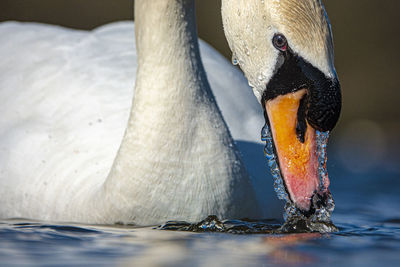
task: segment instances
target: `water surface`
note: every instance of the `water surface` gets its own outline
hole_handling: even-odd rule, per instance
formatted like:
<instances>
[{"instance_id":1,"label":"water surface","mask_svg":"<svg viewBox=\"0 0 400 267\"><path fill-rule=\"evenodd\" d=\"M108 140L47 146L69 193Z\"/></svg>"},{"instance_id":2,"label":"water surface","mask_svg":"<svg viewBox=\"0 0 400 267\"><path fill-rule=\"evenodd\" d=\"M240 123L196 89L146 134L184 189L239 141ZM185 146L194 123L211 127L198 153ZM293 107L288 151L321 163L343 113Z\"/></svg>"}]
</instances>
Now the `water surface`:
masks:
<instances>
[{"instance_id":1,"label":"water surface","mask_svg":"<svg viewBox=\"0 0 400 267\"><path fill-rule=\"evenodd\" d=\"M0 220L0 266L19 265L55 266L84 265L95 266L126 265L197 266L209 265L214 266L272 266L277 263L286 266L397 266L400 261L400 196L399 191L400 181L398 173L378 169L365 173L351 173L344 170L334 159L327 162L331 181L331 189L336 205L332 220L339 229L337 233L323 234L316 233L281 235L264 233L252 234L242 234L207 232L197 233L192 232L159 230L152 227L141 228L130 226L106 226L41 222L22 220ZM266 221L265 224L272 229L278 225L273 221Z\"/></svg>"}]
</instances>

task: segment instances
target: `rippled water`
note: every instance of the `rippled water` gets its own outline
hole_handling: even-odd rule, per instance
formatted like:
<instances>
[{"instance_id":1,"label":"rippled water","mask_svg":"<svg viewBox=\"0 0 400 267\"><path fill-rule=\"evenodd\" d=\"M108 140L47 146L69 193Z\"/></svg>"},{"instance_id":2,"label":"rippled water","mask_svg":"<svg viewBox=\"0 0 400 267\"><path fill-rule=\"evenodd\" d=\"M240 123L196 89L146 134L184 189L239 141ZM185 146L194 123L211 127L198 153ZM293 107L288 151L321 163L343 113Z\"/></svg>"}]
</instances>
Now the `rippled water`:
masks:
<instances>
[{"instance_id":1,"label":"rippled water","mask_svg":"<svg viewBox=\"0 0 400 267\"><path fill-rule=\"evenodd\" d=\"M152 227L140 228L121 226L103 226L38 222L22 220L12 220L0 221L0 266L18 265L91 265L95 266L128 265L201 266L205 265L258 266L271 266L278 263L287 266L316 265L321 266L397 266L400 261L400 180L398 174L378 169L372 172L359 174L347 172L331 157L328 162L328 168L331 179L331 191L335 199L336 205L332 220L339 229L337 233L325 234L312 233L304 234L268 234L268 231L278 228L277 222L271 221L258 222L252 226L259 227L264 226L264 233L252 234L244 234L205 232L164 231ZM227 225L243 231L246 222L229 221Z\"/></svg>"}]
</instances>

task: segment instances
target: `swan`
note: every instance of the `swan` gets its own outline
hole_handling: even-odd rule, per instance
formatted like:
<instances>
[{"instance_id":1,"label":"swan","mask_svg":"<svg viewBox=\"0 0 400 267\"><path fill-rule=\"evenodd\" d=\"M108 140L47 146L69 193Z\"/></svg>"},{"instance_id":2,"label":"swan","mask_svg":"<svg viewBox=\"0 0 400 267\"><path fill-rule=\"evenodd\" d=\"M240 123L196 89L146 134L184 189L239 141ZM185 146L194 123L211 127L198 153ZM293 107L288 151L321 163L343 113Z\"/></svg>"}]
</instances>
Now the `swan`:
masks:
<instances>
[{"instance_id":1,"label":"swan","mask_svg":"<svg viewBox=\"0 0 400 267\"><path fill-rule=\"evenodd\" d=\"M288 14L280 14L275 1L255 1L223 0L222 5L224 28L230 47L253 89L254 96L240 73L204 42L198 44L193 0L150 1L135 0L135 23L125 22L106 25L89 32L32 23L7 22L0 24L0 54L3 60L0 66L0 110L0 218L12 218L19 217L55 221L112 224L117 222L141 225L154 225L170 220L197 221L212 213L222 218L280 218L282 211L266 173L262 150L258 154L248 148L260 147L259 132L264 123L263 113L271 113L265 107L283 95L281 90L276 93L275 98L267 97L264 91L275 91L274 82L283 64L282 53L289 51L305 61L311 70L302 69L309 81L337 79L333 64L333 51L328 23L320 1L308 0L303 14L309 17L299 21L309 27L309 21L317 23L312 31L327 37L313 40L326 50L311 50L301 35L310 29L303 28L289 33L286 28L298 23L287 20ZM270 42L278 31L286 34L290 49L280 52ZM308 203L296 196L310 197L308 190L294 190L288 185L289 196L306 211ZM309 137L312 126L319 130L331 130L336 122L328 118L330 124L326 126L307 118L304 136ZM276 129L281 127L266 116L276 140ZM310 94L304 87L291 90L303 97ZM288 186L287 175L293 178L296 174L283 170L284 181ZM279 160L285 150L276 141ZM289 7L303 6L293 1L285 0ZM251 34L259 31L261 26L264 35Z\"/></svg>"}]
</instances>

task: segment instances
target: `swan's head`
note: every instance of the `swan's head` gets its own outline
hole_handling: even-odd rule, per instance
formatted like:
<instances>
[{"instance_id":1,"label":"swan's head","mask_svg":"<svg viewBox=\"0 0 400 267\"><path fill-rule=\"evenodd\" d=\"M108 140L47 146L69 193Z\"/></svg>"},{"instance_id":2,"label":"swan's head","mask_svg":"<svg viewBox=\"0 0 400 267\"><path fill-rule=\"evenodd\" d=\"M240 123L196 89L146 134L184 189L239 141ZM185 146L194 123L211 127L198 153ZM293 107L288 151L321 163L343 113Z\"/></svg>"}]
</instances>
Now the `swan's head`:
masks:
<instances>
[{"instance_id":1,"label":"swan's head","mask_svg":"<svg viewBox=\"0 0 400 267\"><path fill-rule=\"evenodd\" d=\"M323 196L328 193L327 187L329 182L327 175L324 180L325 185L320 184L317 155L316 131L326 132L332 130L337 122L341 108L341 98L340 87L334 66L332 36L329 22L322 4L320 0L222 0L222 11L225 34L233 54L233 60L237 62L245 74L265 112L266 123L270 126L278 159L286 190L294 204L303 211L307 212L313 209L313 195Z\"/></svg>"}]
</instances>

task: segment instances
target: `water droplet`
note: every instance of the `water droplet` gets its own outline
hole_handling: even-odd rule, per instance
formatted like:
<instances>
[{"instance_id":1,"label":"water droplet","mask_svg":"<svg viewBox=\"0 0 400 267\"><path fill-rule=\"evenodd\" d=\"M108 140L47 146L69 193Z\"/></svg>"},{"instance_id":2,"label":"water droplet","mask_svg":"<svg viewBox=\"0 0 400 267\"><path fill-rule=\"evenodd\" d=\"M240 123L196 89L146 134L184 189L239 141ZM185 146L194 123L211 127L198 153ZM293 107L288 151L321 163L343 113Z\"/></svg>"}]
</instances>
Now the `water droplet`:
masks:
<instances>
[{"instance_id":1,"label":"water droplet","mask_svg":"<svg viewBox=\"0 0 400 267\"><path fill-rule=\"evenodd\" d=\"M238 65L239 63L235 53L233 53L232 56L232 61L231 61L233 65Z\"/></svg>"},{"instance_id":2,"label":"water droplet","mask_svg":"<svg viewBox=\"0 0 400 267\"><path fill-rule=\"evenodd\" d=\"M273 147L271 144L267 144L264 149L264 151L267 157L272 157L274 156L274 152ZM269 142L269 139L266 139L267 142Z\"/></svg>"},{"instance_id":3,"label":"water droplet","mask_svg":"<svg viewBox=\"0 0 400 267\"><path fill-rule=\"evenodd\" d=\"M262 129L261 134L261 139L262 141L266 141L266 138L268 138L268 132L269 134L268 128L264 126Z\"/></svg>"},{"instance_id":4,"label":"water droplet","mask_svg":"<svg viewBox=\"0 0 400 267\"><path fill-rule=\"evenodd\" d=\"M329 132L324 132L316 131L317 147L317 156L319 165L318 168L321 188L320 189L322 192L326 190L328 185L328 180L326 164L327 160L327 154L326 152L327 144L329 136Z\"/></svg>"},{"instance_id":5,"label":"water droplet","mask_svg":"<svg viewBox=\"0 0 400 267\"><path fill-rule=\"evenodd\" d=\"M266 16L264 15L262 16L263 20L266 20Z\"/></svg>"},{"instance_id":6,"label":"water droplet","mask_svg":"<svg viewBox=\"0 0 400 267\"><path fill-rule=\"evenodd\" d=\"M270 168L270 170L274 180L274 189L277 194L278 198L284 200L288 201L289 199L286 192L281 175L275 155L274 150L274 146L271 132L269 127L266 123L262 130L262 135L261 139L266 142L266 145L264 149L265 155L268 161L268 165Z\"/></svg>"},{"instance_id":7,"label":"water droplet","mask_svg":"<svg viewBox=\"0 0 400 267\"><path fill-rule=\"evenodd\" d=\"M247 46L245 46L245 53L248 57L250 54L250 52Z\"/></svg>"}]
</instances>

